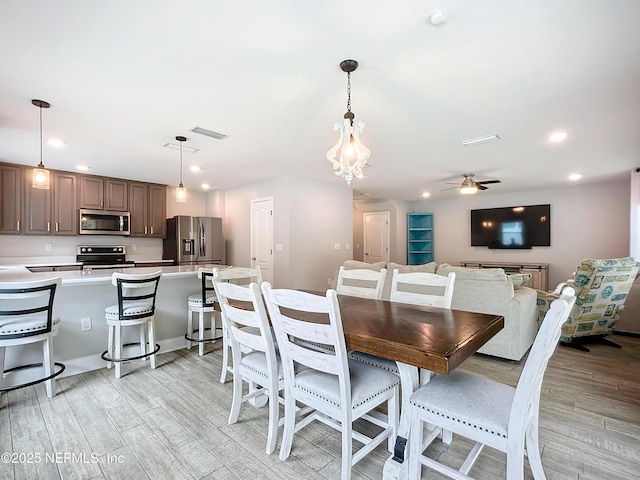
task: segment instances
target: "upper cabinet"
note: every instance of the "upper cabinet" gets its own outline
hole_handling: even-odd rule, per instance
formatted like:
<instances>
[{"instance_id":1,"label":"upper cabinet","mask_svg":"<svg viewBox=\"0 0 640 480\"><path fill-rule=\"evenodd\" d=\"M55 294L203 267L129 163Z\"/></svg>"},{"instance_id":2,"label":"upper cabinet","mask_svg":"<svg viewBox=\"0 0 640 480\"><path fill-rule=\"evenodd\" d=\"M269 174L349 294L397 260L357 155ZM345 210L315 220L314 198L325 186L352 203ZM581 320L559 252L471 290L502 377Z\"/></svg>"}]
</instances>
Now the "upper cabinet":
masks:
<instances>
[{"instance_id":1,"label":"upper cabinet","mask_svg":"<svg viewBox=\"0 0 640 480\"><path fill-rule=\"evenodd\" d=\"M131 236L158 237L166 237L166 186L162 185L141 183L137 182L129 182L129 204L131 216Z\"/></svg>"},{"instance_id":2,"label":"upper cabinet","mask_svg":"<svg viewBox=\"0 0 640 480\"><path fill-rule=\"evenodd\" d=\"M80 176L80 208L99 210L120 211L128 211L129 207L128 196L128 182L125 180L85 175Z\"/></svg>"},{"instance_id":3,"label":"upper cabinet","mask_svg":"<svg viewBox=\"0 0 640 480\"><path fill-rule=\"evenodd\" d=\"M55 235L78 235L79 209L85 209L124 212L131 212L131 236L166 237L166 186L91 175L84 175L62 171L51 170L51 184L49 189L36 189L32 187L32 167L4 163L0 163L0 234Z\"/></svg>"},{"instance_id":4,"label":"upper cabinet","mask_svg":"<svg viewBox=\"0 0 640 480\"><path fill-rule=\"evenodd\" d=\"M77 175L71 173L52 171L51 176L52 182L50 188L45 190L32 188L32 178L28 169L25 169L25 186L24 233L31 235L78 235L78 227Z\"/></svg>"},{"instance_id":5,"label":"upper cabinet","mask_svg":"<svg viewBox=\"0 0 640 480\"><path fill-rule=\"evenodd\" d=\"M22 188L22 168L18 166L4 164L0 164L0 234L21 234L21 226Z\"/></svg>"}]
</instances>

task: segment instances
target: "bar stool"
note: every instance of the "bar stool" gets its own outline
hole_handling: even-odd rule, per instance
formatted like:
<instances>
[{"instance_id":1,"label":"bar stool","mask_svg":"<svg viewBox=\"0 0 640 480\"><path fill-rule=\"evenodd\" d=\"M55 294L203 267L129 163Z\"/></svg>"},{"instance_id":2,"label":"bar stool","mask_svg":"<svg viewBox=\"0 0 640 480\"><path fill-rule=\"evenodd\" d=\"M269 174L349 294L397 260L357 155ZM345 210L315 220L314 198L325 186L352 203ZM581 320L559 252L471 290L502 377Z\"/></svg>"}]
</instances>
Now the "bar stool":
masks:
<instances>
[{"instance_id":1,"label":"bar stool","mask_svg":"<svg viewBox=\"0 0 640 480\"><path fill-rule=\"evenodd\" d=\"M214 316L215 304L217 300L216 294L212 283L213 277L213 272L211 268L200 267L198 270L198 277L201 281L201 291L188 297L188 307L187 330L185 337L187 341L187 349L191 349L192 343L198 343L199 351L200 356L204 355L204 345L208 342L213 342L223 337L215 335L216 330L221 330L221 328L216 328L216 324ZM193 330L193 314L198 313L198 329ZM205 313L210 313L211 319L210 327L205 327ZM213 335L205 336L206 330L211 330Z\"/></svg>"},{"instance_id":2,"label":"bar stool","mask_svg":"<svg viewBox=\"0 0 640 480\"><path fill-rule=\"evenodd\" d=\"M112 284L117 287L118 303L105 308L105 316L108 327L108 348L100 357L107 362L107 368L111 368L115 362L115 378L121 378L121 363L126 361L149 358L152 370L156 367L156 354L161 347L155 343L154 324L155 304L158 285L162 272L156 271L150 273L134 274L114 272L112 276ZM123 356L122 348L138 345L138 342L122 344L122 327L133 326L139 326L139 335L140 355Z\"/></svg>"},{"instance_id":3,"label":"bar stool","mask_svg":"<svg viewBox=\"0 0 640 480\"><path fill-rule=\"evenodd\" d=\"M57 335L60 322L59 318L53 316L53 308L55 293L61 282L60 276L43 280L27 281L0 281L0 393L45 382L47 397L55 396L55 378L64 371L66 365L53 361L53 337ZM4 366L6 347L23 346L42 341L43 355L43 362L18 366L5 370ZM21 374L38 368L44 369L44 376L36 379L20 377ZM15 376L20 383L9 383L5 381Z\"/></svg>"}]
</instances>

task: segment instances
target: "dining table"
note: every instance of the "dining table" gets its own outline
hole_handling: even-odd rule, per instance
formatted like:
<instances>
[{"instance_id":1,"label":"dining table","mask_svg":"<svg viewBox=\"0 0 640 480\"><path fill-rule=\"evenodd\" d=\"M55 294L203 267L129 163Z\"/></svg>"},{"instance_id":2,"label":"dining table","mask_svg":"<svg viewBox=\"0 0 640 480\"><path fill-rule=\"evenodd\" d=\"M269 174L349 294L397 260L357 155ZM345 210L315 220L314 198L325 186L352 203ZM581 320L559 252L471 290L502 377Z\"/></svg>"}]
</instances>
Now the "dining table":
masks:
<instances>
[{"instance_id":1,"label":"dining table","mask_svg":"<svg viewBox=\"0 0 640 480\"><path fill-rule=\"evenodd\" d=\"M498 315L422 306L342 295L337 295L347 348L395 361L400 375L402 396L400 421L393 455L384 464L383 479L407 479L408 464L406 448L410 433L410 420L409 397L420 385L436 374L448 374L458 367L504 327L504 316ZM432 429L425 437L425 445L441 434L445 443L450 443L452 434Z\"/></svg>"}]
</instances>

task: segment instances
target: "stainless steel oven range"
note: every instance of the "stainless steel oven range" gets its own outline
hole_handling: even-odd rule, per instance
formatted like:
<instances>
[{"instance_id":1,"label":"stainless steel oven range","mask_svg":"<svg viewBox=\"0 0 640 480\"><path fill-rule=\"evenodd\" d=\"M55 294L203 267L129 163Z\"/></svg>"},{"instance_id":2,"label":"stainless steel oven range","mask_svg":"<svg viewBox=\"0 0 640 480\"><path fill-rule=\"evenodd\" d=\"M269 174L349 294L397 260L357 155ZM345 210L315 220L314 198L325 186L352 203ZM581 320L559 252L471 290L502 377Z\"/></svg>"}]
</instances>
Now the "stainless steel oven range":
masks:
<instances>
[{"instance_id":1,"label":"stainless steel oven range","mask_svg":"<svg viewBox=\"0 0 640 480\"><path fill-rule=\"evenodd\" d=\"M83 263L83 269L89 268L94 269L124 268L131 267L135 267L135 262L126 260L126 246L112 246L90 245L84 246L80 245L76 247L76 261Z\"/></svg>"}]
</instances>

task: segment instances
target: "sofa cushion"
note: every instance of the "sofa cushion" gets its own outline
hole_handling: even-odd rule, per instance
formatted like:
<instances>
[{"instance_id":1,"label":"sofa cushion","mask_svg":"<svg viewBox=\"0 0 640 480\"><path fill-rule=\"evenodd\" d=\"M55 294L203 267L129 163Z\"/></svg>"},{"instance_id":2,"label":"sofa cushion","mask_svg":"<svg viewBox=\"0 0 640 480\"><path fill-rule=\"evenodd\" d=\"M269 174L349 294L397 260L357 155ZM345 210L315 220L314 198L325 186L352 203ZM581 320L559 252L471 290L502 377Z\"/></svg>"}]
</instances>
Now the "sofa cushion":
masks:
<instances>
[{"instance_id":1,"label":"sofa cushion","mask_svg":"<svg viewBox=\"0 0 640 480\"><path fill-rule=\"evenodd\" d=\"M346 270L355 269L370 269L375 271L379 271L386 266L385 262L370 263L354 260L346 260L343 264Z\"/></svg>"},{"instance_id":2,"label":"sofa cushion","mask_svg":"<svg viewBox=\"0 0 640 480\"><path fill-rule=\"evenodd\" d=\"M438 266L436 273L445 276L452 272L456 272L456 281L461 280L475 280L496 281L505 282L508 280L503 268L474 269L466 267L453 266L446 263L444 263Z\"/></svg>"},{"instance_id":3,"label":"sofa cushion","mask_svg":"<svg viewBox=\"0 0 640 480\"><path fill-rule=\"evenodd\" d=\"M531 278L531 274L525 273L524 274L520 273L518 274L512 274L508 275L508 279L512 284L513 282L514 290L518 289L527 283Z\"/></svg>"},{"instance_id":4,"label":"sofa cushion","mask_svg":"<svg viewBox=\"0 0 640 480\"><path fill-rule=\"evenodd\" d=\"M436 273L436 267L437 265L434 261L426 264L414 265L405 265L389 262L387 265L387 273L383 290L382 299L385 300L389 300L394 269L398 269L400 273L421 272L432 273ZM415 293L421 293L419 290Z\"/></svg>"}]
</instances>

